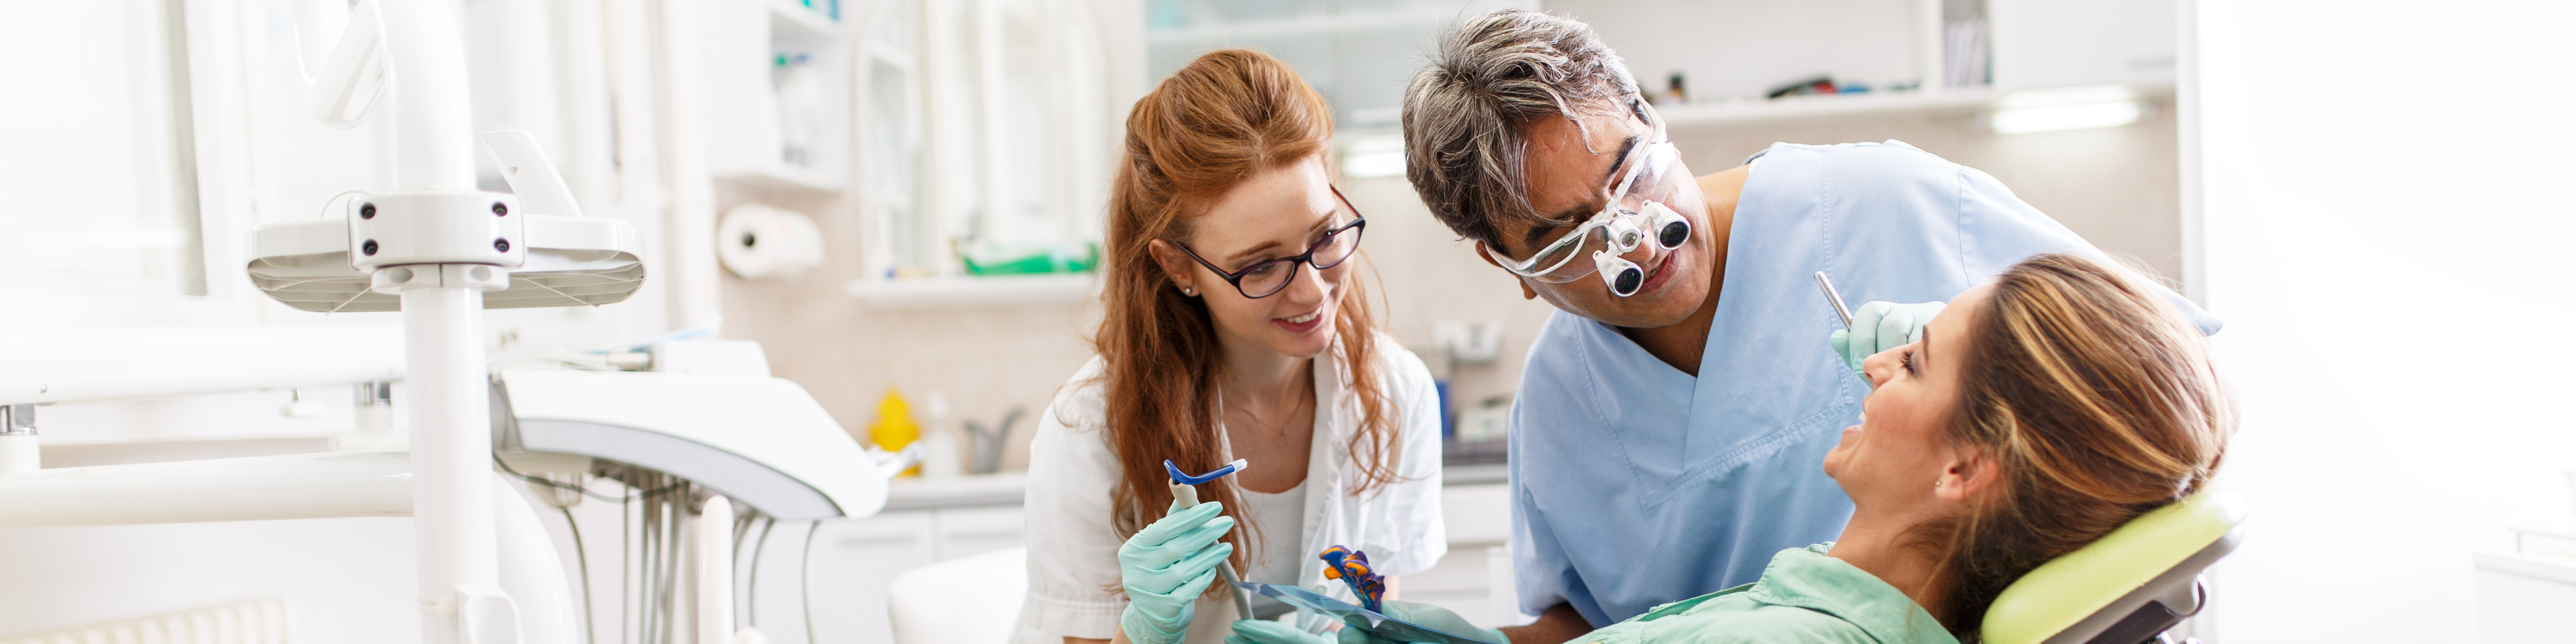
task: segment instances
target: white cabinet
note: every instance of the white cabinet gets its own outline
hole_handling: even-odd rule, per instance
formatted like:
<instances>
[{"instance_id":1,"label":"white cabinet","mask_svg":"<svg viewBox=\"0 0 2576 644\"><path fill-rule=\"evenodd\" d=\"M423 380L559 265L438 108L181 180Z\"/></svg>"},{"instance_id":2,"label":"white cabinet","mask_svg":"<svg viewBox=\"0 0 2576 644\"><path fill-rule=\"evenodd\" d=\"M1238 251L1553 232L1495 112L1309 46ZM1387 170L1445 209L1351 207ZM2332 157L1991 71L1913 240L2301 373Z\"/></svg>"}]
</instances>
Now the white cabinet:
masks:
<instances>
[{"instance_id":1,"label":"white cabinet","mask_svg":"<svg viewBox=\"0 0 2576 644\"><path fill-rule=\"evenodd\" d=\"M702 4L704 100L707 122L707 164L714 176L767 187L832 192L842 189L849 174L850 50L842 23L820 10L779 0L733 0Z\"/></svg>"},{"instance_id":2,"label":"white cabinet","mask_svg":"<svg viewBox=\"0 0 2576 644\"><path fill-rule=\"evenodd\" d=\"M1400 579L1400 593L1402 600L1435 604L1453 610L1473 623L1489 626L1527 624L1532 618L1518 613L1508 544L1510 506L1508 485L1498 484L1451 485L1443 489L1444 525L1450 548L1447 554L1433 569Z\"/></svg>"},{"instance_id":3,"label":"white cabinet","mask_svg":"<svg viewBox=\"0 0 2576 644\"><path fill-rule=\"evenodd\" d=\"M816 644L892 644L887 608L887 591L893 579L905 571L949 559L1025 545L1023 508L1012 506L953 507L892 511L864 519L824 522L813 545L812 618ZM773 625L763 621L761 628L773 643L804 642L801 632L791 634L780 631L803 628L801 624ZM795 615L793 608L774 611L781 615Z\"/></svg>"},{"instance_id":4,"label":"white cabinet","mask_svg":"<svg viewBox=\"0 0 2576 644\"><path fill-rule=\"evenodd\" d=\"M946 508L929 511L933 519L933 554L936 560L947 560L1026 545L1025 512L1020 506Z\"/></svg>"},{"instance_id":5,"label":"white cabinet","mask_svg":"<svg viewBox=\"0 0 2576 644\"><path fill-rule=\"evenodd\" d=\"M1391 2L1303 2L1251 3L1228 0L1171 0L1149 3L1145 14L1146 72L1149 82L1158 82L1208 51L1230 47L1253 48L1286 61L1334 107L1339 128L1389 130L1397 126L1403 89L1442 34L1462 20L1512 5L1498 0L1403 0Z\"/></svg>"},{"instance_id":6,"label":"white cabinet","mask_svg":"<svg viewBox=\"0 0 2576 644\"><path fill-rule=\"evenodd\" d=\"M1122 116L1110 114L1103 49L1090 4L1073 0L927 0L917 3L889 3L889 13L868 30L863 145L871 183L883 182L864 210L871 239L862 256L863 274L850 284L850 292L873 305L889 300L921 304L904 285L925 284L938 291L972 291L977 280L1028 280L1022 274L1086 273L1097 263L1100 212L1110 180L1111 132Z\"/></svg>"},{"instance_id":7,"label":"white cabinet","mask_svg":"<svg viewBox=\"0 0 2576 644\"><path fill-rule=\"evenodd\" d=\"M2172 0L1986 0L1991 28L1994 84L2009 89L2042 88L2114 83L2141 86L2169 85L2174 81L2176 47L2175 8Z\"/></svg>"},{"instance_id":8,"label":"white cabinet","mask_svg":"<svg viewBox=\"0 0 2576 644\"><path fill-rule=\"evenodd\" d=\"M1501 545L1508 541L1510 534L1510 494L1507 484L1450 485L1443 489L1444 526L1447 538L1454 548L1458 546L1486 546Z\"/></svg>"}]
</instances>

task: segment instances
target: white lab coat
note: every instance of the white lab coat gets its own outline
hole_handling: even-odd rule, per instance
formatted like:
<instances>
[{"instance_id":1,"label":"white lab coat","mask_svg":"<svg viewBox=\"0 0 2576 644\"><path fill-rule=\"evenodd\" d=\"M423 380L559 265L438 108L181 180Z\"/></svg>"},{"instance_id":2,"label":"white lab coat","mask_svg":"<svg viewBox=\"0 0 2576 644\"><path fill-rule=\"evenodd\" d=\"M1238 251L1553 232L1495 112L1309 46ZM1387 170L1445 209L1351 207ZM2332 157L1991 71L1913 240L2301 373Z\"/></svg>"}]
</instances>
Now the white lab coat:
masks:
<instances>
[{"instance_id":1,"label":"white lab coat","mask_svg":"<svg viewBox=\"0 0 2576 644\"><path fill-rule=\"evenodd\" d=\"M1309 559L1298 574L1298 585L1349 601L1352 595L1341 581L1326 582L1315 554L1334 544L1365 551L1377 572L1395 577L1426 571L1446 553L1446 537L1442 521L1440 412L1435 385L1423 361L1384 335L1377 336L1378 377L1396 416L1399 480L1359 498L1351 494L1361 479L1347 442L1361 421L1356 397L1348 390L1338 344L1332 352L1334 369L1315 369L1316 423L1307 471L1304 533L1300 550ZM1114 527L1113 493L1122 473L1105 435L1103 362L1095 357L1061 391L1040 420L1033 442L1026 498L1029 584L1017 632L1039 631L1049 637L1111 638L1126 602L1115 552L1124 541ZM1183 644L1219 644L1236 618L1231 602L1201 599ZM1300 615L1300 623L1311 630L1323 627L1318 619Z\"/></svg>"}]
</instances>

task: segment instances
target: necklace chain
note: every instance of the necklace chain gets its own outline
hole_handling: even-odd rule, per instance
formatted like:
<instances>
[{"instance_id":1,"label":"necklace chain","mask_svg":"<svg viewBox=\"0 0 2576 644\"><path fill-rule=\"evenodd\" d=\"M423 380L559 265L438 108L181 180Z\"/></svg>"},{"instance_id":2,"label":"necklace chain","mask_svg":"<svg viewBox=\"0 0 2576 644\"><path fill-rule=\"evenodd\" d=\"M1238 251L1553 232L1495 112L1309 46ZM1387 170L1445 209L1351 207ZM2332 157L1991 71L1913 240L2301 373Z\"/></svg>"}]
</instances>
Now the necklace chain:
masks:
<instances>
[{"instance_id":1,"label":"necklace chain","mask_svg":"<svg viewBox=\"0 0 2576 644\"><path fill-rule=\"evenodd\" d=\"M1279 422L1273 422L1238 404L1226 401L1221 388L1219 392L1220 400L1225 406L1241 413L1255 421L1256 425L1268 431L1269 435L1284 435L1289 431L1285 421L1293 421L1298 411L1302 410L1311 404L1313 396L1312 386L1302 387L1298 402L1290 410L1286 418Z\"/></svg>"}]
</instances>

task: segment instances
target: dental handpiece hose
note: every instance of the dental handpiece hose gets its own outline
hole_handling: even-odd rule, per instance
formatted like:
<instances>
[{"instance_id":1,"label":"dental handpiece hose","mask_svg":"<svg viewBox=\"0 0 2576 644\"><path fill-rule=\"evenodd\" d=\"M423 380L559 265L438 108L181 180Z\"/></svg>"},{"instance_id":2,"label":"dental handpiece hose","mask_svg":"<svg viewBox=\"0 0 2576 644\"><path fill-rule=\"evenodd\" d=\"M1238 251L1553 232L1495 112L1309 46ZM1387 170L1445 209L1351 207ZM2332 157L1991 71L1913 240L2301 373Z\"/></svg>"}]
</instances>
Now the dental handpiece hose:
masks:
<instances>
[{"instance_id":1,"label":"dental handpiece hose","mask_svg":"<svg viewBox=\"0 0 2576 644\"><path fill-rule=\"evenodd\" d=\"M1166 459L1165 464L1171 480L1169 487L1175 501L1174 512L1197 505L1199 501L1195 488L1196 484L1211 482L1221 477L1248 469L1248 462L1243 459L1236 459L1223 467L1203 475L1191 476L1180 471L1172 461ZM1241 581L1230 564L1221 563L1216 567L1220 576L1230 589L1238 615L1237 619L1254 619L1247 592L1238 585Z\"/></svg>"}]
</instances>

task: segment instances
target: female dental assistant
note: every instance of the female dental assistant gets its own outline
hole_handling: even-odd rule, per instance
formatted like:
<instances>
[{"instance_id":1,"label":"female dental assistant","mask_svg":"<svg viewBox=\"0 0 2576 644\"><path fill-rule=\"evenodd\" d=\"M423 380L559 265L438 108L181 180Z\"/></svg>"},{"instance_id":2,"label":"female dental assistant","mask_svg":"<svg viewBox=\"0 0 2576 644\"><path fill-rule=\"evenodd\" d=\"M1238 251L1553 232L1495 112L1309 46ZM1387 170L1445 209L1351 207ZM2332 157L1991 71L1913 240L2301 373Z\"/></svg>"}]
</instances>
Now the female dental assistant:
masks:
<instances>
[{"instance_id":1,"label":"female dental assistant","mask_svg":"<svg viewBox=\"0 0 2576 644\"><path fill-rule=\"evenodd\" d=\"M1140 644L1214 644L1234 633L1263 642L1329 642L1323 618L1302 617L1292 623L1241 620L1215 567L1232 566L1245 581L1292 584L1350 600L1348 589L1325 581L1317 554L1335 544L1366 552L1380 574L1398 576L1426 570L1446 552L1439 502L1439 417L1436 392L1424 363L1377 330L1367 304L1356 251L1367 223L1329 183L1324 161L1331 130L1329 107L1281 61L1245 50L1204 54L1134 106L1108 216L1102 323L1094 338L1100 354L1070 379L1043 417L1033 445L1028 493L1029 585L1021 625L1068 642L1118 640ZM1164 461L1195 474L1237 458L1249 460L1246 471L1198 486L1199 507L1175 509ZM1256 595L1257 617L1289 610Z\"/></svg>"}]
</instances>

